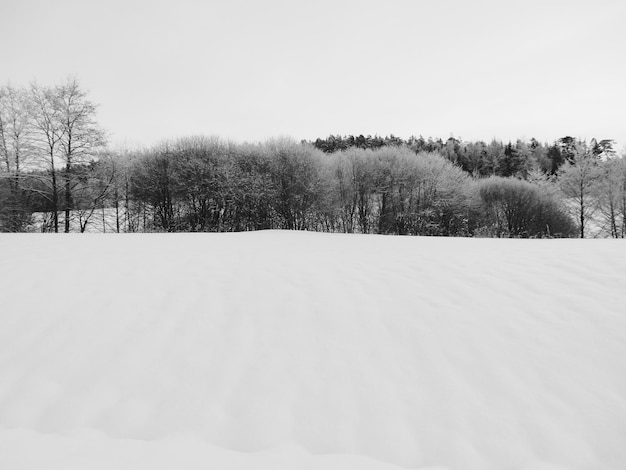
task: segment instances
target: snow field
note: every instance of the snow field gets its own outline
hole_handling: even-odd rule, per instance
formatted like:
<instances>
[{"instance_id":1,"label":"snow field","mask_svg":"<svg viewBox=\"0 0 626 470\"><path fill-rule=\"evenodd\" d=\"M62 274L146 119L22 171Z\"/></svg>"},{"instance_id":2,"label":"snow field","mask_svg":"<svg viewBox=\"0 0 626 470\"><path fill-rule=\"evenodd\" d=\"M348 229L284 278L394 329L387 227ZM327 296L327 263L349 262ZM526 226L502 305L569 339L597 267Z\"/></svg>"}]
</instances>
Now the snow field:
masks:
<instances>
[{"instance_id":1,"label":"snow field","mask_svg":"<svg viewBox=\"0 0 626 470\"><path fill-rule=\"evenodd\" d=\"M0 235L0 468L15 469L259 469L507 469L540 470L573 469L621 469L626 461L626 294L623 284L626 262L625 244L614 240L504 240L345 235L271 231L239 234L49 235Z\"/></svg>"}]
</instances>

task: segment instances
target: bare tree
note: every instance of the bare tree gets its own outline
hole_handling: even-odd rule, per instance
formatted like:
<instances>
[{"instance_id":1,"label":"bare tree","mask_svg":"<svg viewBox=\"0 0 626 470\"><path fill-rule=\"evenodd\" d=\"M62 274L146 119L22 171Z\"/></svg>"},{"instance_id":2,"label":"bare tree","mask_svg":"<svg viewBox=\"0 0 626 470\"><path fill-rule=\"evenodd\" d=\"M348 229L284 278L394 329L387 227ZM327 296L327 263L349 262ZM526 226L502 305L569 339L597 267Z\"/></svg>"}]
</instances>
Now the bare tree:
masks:
<instances>
[{"instance_id":1,"label":"bare tree","mask_svg":"<svg viewBox=\"0 0 626 470\"><path fill-rule=\"evenodd\" d=\"M601 177L598 181L597 189L598 209L604 223L604 230L614 238L624 238L626 235L626 159L622 158L611 158L605 161L600 164L600 173Z\"/></svg>"},{"instance_id":2,"label":"bare tree","mask_svg":"<svg viewBox=\"0 0 626 470\"><path fill-rule=\"evenodd\" d=\"M599 174L598 164L599 160L587 149L585 145L576 144L571 152L571 157L561 168L558 175L558 181L561 189L566 197L575 204L574 211L579 224L579 230L580 238L585 238L585 230L589 221L596 209L594 194Z\"/></svg>"},{"instance_id":3,"label":"bare tree","mask_svg":"<svg viewBox=\"0 0 626 470\"><path fill-rule=\"evenodd\" d=\"M106 153L98 156L98 160L88 165L83 165L77 167L74 175L72 191L76 200L74 206L73 212L78 220L80 232L83 233L92 219L97 209L103 209L102 231L106 231L106 226L107 222L105 214L105 206L107 198L114 193L116 186L116 180L117 174L116 161L111 154ZM119 232L119 219L117 219L117 232ZM119 217L119 213L116 210L116 215Z\"/></svg>"},{"instance_id":4,"label":"bare tree","mask_svg":"<svg viewBox=\"0 0 626 470\"><path fill-rule=\"evenodd\" d=\"M70 218L73 205L73 191L74 166L92 161L95 157L95 152L105 144L105 134L96 121L96 106L87 99L86 91L82 90L76 78L71 78L61 85L54 88L52 101L54 105L59 128L60 157L64 165L63 177L64 181L64 208L65 212L64 229L66 233L70 231Z\"/></svg>"},{"instance_id":5,"label":"bare tree","mask_svg":"<svg viewBox=\"0 0 626 470\"><path fill-rule=\"evenodd\" d=\"M331 176L333 184L331 193L334 197L332 203L337 206L341 230L347 233L354 232L357 210L357 194L355 184L354 161L356 157L355 153L363 151L360 149L350 149L338 154L333 160L332 158Z\"/></svg>"},{"instance_id":6,"label":"bare tree","mask_svg":"<svg viewBox=\"0 0 626 470\"><path fill-rule=\"evenodd\" d=\"M36 130L35 141L42 164L48 167L49 178L41 176L38 180L48 187L46 191L37 190L43 197L49 200L51 205L53 232L59 232L59 200L60 194L58 180L58 172L57 167L59 163L60 142L64 134L64 130L61 122L60 107L53 89L48 87L42 87L33 82L30 88L30 97L34 126Z\"/></svg>"},{"instance_id":7,"label":"bare tree","mask_svg":"<svg viewBox=\"0 0 626 470\"><path fill-rule=\"evenodd\" d=\"M322 158L321 152L309 145L298 144L288 139L269 140L266 147L271 157L272 178L276 189L275 205L274 209L281 219L283 228L294 230L305 230L312 227L312 214L315 210L320 198Z\"/></svg>"},{"instance_id":8,"label":"bare tree","mask_svg":"<svg viewBox=\"0 0 626 470\"><path fill-rule=\"evenodd\" d=\"M23 174L29 159L32 136L31 119L25 92L25 90L8 85L0 88L0 157L2 161L0 176L4 180L5 188L8 194L3 198L6 222L9 230L20 230L23 226L29 213L26 202L26 194L23 190L22 185Z\"/></svg>"},{"instance_id":9,"label":"bare tree","mask_svg":"<svg viewBox=\"0 0 626 470\"><path fill-rule=\"evenodd\" d=\"M48 209L52 212L51 225L55 232L59 232L59 212L65 212L64 231L69 233L71 213L74 208L73 193L78 189L84 192L83 184L87 180L76 178L76 167L94 161L97 153L104 144L104 133L96 121L96 106L89 100L76 79L68 79L62 84L51 87L32 83L28 92L28 107L30 119L32 123L32 153L37 157L34 171L27 174L30 181L29 190L49 202Z\"/></svg>"}]
</instances>

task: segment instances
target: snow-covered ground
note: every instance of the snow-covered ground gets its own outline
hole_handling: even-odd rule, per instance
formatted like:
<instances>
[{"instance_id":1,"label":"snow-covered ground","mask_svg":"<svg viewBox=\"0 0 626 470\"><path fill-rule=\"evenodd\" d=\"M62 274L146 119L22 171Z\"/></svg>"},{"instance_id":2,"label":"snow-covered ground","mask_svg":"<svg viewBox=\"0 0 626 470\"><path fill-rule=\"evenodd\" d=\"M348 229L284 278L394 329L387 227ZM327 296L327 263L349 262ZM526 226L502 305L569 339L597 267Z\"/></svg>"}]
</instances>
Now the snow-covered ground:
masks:
<instances>
[{"instance_id":1,"label":"snow-covered ground","mask_svg":"<svg viewBox=\"0 0 626 470\"><path fill-rule=\"evenodd\" d=\"M235 234L53 235L0 235L0 470L170 470L201 469L238 470L397 470L401 468L480 470L625 469L626 460L626 244L613 240L501 240L342 235L270 231Z\"/></svg>"}]
</instances>

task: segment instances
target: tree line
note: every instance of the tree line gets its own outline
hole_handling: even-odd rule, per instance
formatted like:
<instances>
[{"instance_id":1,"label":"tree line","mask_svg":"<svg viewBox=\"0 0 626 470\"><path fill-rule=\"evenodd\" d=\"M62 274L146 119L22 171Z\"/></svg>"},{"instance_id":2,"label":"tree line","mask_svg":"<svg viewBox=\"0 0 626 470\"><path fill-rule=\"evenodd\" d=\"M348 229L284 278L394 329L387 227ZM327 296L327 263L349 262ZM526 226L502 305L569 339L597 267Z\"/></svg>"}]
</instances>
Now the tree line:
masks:
<instances>
[{"instance_id":1,"label":"tree line","mask_svg":"<svg viewBox=\"0 0 626 470\"><path fill-rule=\"evenodd\" d=\"M314 230L331 232L455 236L532 237L588 237L590 228L620 239L626 235L626 166L624 157L617 155L611 140L584 142L568 136L546 145L532 138L530 142L467 142L452 138L446 141L413 137L405 140L397 137L331 136L311 142L276 139L257 144L228 142L215 137L187 137L139 150L114 152L106 147L105 134L96 121L96 108L74 78L56 86L0 87L0 231L84 231L100 212L114 232L162 231L240 231L266 229Z\"/></svg>"},{"instance_id":2,"label":"tree line","mask_svg":"<svg viewBox=\"0 0 626 470\"><path fill-rule=\"evenodd\" d=\"M515 177L526 179L534 169L546 174L555 175L566 162L571 162L581 149L591 152L596 158L612 158L616 156L613 139L605 139L598 141L593 138L589 144L566 135L551 144L538 142L534 137L528 142L519 139L514 143L504 143L495 139L488 143L481 141L468 142L452 137L446 140L411 136L407 139L402 139L393 135L383 137L377 136L331 135L324 139L319 138L308 142L326 153L332 153L350 148L375 149L387 146L406 146L416 153L425 152L438 152L470 174L483 177L490 176Z\"/></svg>"}]
</instances>

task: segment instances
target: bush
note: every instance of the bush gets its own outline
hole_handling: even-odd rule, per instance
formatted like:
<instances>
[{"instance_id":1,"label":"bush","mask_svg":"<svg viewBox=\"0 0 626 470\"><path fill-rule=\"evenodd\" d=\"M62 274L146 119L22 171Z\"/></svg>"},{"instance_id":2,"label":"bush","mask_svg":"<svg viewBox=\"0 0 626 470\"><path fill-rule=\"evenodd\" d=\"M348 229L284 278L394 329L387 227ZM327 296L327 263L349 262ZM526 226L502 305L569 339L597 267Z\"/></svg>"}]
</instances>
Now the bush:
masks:
<instances>
[{"instance_id":1,"label":"bush","mask_svg":"<svg viewBox=\"0 0 626 470\"><path fill-rule=\"evenodd\" d=\"M572 220L560 206L557 200L553 196L538 185L526 181L496 177L491 177L476 182L476 193L478 208L482 218L481 227L475 232L490 236L505 237L568 237L575 236L578 229Z\"/></svg>"}]
</instances>

